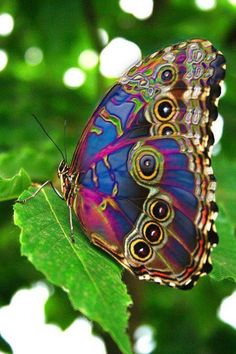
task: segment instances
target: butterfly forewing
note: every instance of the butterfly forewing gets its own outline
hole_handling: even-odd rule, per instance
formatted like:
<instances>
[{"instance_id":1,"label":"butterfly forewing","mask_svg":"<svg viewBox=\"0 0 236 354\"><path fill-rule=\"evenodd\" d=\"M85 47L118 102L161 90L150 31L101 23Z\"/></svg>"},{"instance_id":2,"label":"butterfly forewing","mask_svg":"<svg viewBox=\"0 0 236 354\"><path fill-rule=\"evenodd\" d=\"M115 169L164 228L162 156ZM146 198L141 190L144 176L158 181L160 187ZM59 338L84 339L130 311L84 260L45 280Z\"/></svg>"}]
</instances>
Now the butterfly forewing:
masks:
<instances>
[{"instance_id":1,"label":"butterfly forewing","mask_svg":"<svg viewBox=\"0 0 236 354\"><path fill-rule=\"evenodd\" d=\"M220 94L220 85L225 73L225 61L223 55L214 48L209 41L202 40L192 40L166 48L151 55L130 69L108 93L101 102L90 119L74 154L68 175L76 176L76 192L72 201L75 212L88 236L94 243L108 252L127 268L141 278L184 289L191 288L201 274L211 271L210 252L218 240L214 225L217 209L215 202L215 181L210 161L211 147L214 141L211 129L212 121L217 118L217 101Z\"/></svg>"}]
</instances>

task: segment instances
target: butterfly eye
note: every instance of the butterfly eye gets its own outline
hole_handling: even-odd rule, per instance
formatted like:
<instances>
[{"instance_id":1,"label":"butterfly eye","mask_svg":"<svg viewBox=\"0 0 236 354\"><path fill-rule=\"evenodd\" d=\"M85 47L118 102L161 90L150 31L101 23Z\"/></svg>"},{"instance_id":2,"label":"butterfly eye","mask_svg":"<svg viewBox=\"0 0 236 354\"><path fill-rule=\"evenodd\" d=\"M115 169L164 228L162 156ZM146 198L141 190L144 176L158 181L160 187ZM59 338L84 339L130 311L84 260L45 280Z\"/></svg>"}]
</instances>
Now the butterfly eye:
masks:
<instances>
[{"instance_id":1,"label":"butterfly eye","mask_svg":"<svg viewBox=\"0 0 236 354\"><path fill-rule=\"evenodd\" d=\"M154 111L156 118L162 121L167 121L169 120L175 115L176 111L176 107L174 103L169 99L165 99L156 103L154 107Z\"/></svg>"},{"instance_id":2,"label":"butterfly eye","mask_svg":"<svg viewBox=\"0 0 236 354\"><path fill-rule=\"evenodd\" d=\"M144 225L144 229L143 231L146 238L151 244L156 245L160 244L163 240L164 238L164 234L163 230L160 225L157 224L152 222L150 222Z\"/></svg>"},{"instance_id":3,"label":"butterfly eye","mask_svg":"<svg viewBox=\"0 0 236 354\"><path fill-rule=\"evenodd\" d=\"M155 202L151 205L151 210L150 210L152 217L159 221L165 221L169 218L171 214L171 210L167 202L163 200L159 200Z\"/></svg>"},{"instance_id":4,"label":"butterfly eye","mask_svg":"<svg viewBox=\"0 0 236 354\"><path fill-rule=\"evenodd\" d=\"M139 161L139 165L142 172L144 176L150 177L151 176L155 173L156 167L156 160L154 156L150 154L148 154L143 156L142 156Z\"/></svg>"},{"instance_id":5,"label":"butterfly eye","mask_svg":"<svg viewBox=\"0 0 236 354\"><path fill-rule=\"evenodd\" d=\"M176 75L175 69L171 66L165 66L161 68L159 73L158 75L160 79L163 84L168 84L172 83L175 79Z\"/></svg>"},{"instance_id":6,"label":"butterfly eye","mask_svg":"<svg viewBox=\"0 0 236 354\"><path fill-rule=\"evenodd\" d=\"M151 258L153 252L151 247L144 241L141 239L134 239L130 244L130 252L133 258L134 258L139 261L144 262Z\"/></svg>"}]
</instances>

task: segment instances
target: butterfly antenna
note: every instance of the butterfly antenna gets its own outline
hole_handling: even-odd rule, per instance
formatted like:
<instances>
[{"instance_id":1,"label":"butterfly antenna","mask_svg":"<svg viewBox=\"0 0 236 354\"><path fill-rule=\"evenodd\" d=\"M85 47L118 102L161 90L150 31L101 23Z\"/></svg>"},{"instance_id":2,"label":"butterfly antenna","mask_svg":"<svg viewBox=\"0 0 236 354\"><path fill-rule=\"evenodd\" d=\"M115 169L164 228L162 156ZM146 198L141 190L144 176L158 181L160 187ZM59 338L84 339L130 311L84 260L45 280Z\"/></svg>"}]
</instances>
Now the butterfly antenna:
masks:
<instances>
[{"instance_id":1,"label":"butterfly antenna","mask_svg":"<svg viewBox=\"0 0 236 354\"><path fill-rule=\"evenodd\" d=\"M67 156L66 141L66 132L67 126L67 122L65 119L64 124L64 149L65 161L67 164Z\"/></svg>"},{"instance_id":2,"label":"butterfly antenna","mask_svg":"<svg viewBox=\"0 0 236 354\"><path fill-rule=\"evenodd\" d=\"M51 141L60 153L64 161L67 161L66 157L63 152L60 148L52 138L46 130L45 128L36 116L35 114L32 114L33 117L41 128L46 135Z\"/></svg>"}]
</instances>

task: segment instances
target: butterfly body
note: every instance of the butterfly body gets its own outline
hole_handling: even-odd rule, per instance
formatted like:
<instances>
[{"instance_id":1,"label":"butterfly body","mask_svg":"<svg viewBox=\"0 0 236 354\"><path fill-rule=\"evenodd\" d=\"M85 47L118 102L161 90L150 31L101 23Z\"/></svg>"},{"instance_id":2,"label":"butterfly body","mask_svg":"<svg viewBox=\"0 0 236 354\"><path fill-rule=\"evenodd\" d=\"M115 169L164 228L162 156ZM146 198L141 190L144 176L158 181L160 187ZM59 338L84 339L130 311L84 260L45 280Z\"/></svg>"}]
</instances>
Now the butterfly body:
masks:
<instances>
[{"instance_id":1,"label":"butterfly body","mask_svg":"<svg viewBox=\"0 0 236 354\"><path fill-rule=\"evenodd\" d=\"M63 194L68 204L74 211L90 240L109 253L125 267L142 279L152 280L158 283L185 289L192 287L201 274L211 271L210 252L218 240L214 225L217 209L215 202L215 182L210 159L211 146L214 139L211 130L211 122L217 118L216 102L220 94L220 83L224 76L224 57L206 40L193 40L172 46L151 55L128 71L103 99L88 122L69 167L63 161L58 171L61 181Z\"/></svg>"}]
</instances>

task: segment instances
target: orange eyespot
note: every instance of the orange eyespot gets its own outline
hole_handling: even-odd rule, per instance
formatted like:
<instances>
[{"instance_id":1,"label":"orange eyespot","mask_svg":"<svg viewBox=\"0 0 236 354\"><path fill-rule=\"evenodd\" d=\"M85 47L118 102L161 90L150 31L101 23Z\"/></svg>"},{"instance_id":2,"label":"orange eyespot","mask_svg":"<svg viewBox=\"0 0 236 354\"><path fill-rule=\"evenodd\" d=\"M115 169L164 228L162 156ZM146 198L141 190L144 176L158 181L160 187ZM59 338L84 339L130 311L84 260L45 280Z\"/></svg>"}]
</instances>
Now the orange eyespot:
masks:
<instances>
[{"instance_id":1,"label":"orange eyespot","mask_svg":"<svg viewBox=\"0 0 236 354\"><path fill-rule=\"evenodd\" d=\"M154 113L157 119L161 121L167 121L169 120L175 115L176 111L176 107L174 103L169 99L163 99L163 100L156 102L155 106L154 107Z\"/></svg>"},{"instance_id":2,"label":"orange eyespot","mask_svg":"<svg viewBox=\"0 0 236 354\"><path fill-rule=\"evenodd\" d=\"M141 239L136 239L132 241L131 241L129 249L130 249L130 253L133 258L141 262L144 262L151 258L153 251L151 247L142 239L140 238Z\"/></svg>"}]
</instances>

